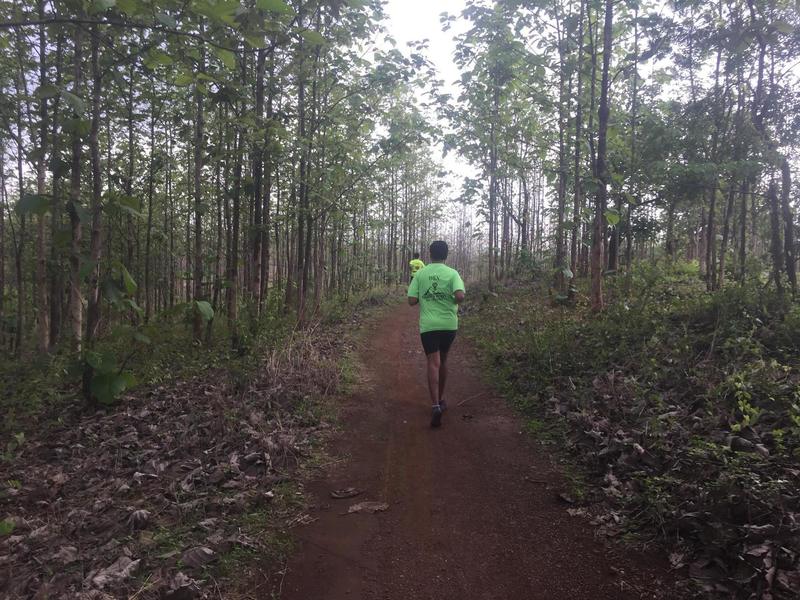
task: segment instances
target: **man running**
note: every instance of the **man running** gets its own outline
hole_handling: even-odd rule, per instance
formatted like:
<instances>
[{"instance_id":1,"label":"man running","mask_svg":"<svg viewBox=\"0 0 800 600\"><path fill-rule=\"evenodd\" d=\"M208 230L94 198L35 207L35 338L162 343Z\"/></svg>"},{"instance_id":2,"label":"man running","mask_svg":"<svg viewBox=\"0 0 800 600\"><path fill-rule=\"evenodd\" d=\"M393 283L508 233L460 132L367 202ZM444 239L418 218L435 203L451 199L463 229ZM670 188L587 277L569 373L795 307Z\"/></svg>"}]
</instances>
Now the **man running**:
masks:
<instances>
[{"instance_id":1,"label":"man running","mask_svg":"<svg viewBox=\"0 0 800 600\"><path fill-rule=\"evenodd\" d=\"M425 267L425 263L420 259L420 254L416 251L413 255L413 259L409 262L410 270L410 274L412 281L416 274L419 270Z\"/></svg>"},{"instance_id":2,"label":"man running","mask_svg":"<svg viewBox=\"0 0 800 600\"><path fill-rule=\"evenodd\" d=\"M429 392L432 403L432 411L431 426L439 428L446 405L443 399L447 376L447 357L458 328L458 305L462 303L465 297L465 287L458 272L444 264L448 254L448 245L443 241L434 241L430 247L431 263L418 271L412 280L407 294L410 306L420 304L420 319L419 323L422 343L427 359L427 373Z\"/></svg>"}]
</instances>

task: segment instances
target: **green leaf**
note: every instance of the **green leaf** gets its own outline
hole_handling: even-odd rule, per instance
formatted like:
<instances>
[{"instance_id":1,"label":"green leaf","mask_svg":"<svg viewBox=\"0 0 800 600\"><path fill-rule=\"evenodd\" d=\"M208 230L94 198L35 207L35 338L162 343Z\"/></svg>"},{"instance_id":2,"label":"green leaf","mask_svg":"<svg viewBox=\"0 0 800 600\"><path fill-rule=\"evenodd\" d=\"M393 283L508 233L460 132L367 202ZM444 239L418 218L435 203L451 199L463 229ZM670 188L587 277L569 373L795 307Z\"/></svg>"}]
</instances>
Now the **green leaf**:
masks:
<instances>
[{"instance_id":1,"label":"green leaf","mask_svg":"<svg viewBox=\"0 0 800 600\"><path fill-rule=\"evenodd\" d=\"M87 223L91 220L92 214L90 210L83 206L79 204L74 204L73 206L76 214L78 218L81 223Z\"/></svg>"},{"instance_id":2,"label":"green leaf","mask_svg":"<svg viewBox=\"0 0 800 600\"><path fill-rule=\"evenodd\" d=\"M260 9L279 14L289 15L294 14L294 10L285 2L282 0L256 0L256 6Z\"/></svg>"},{"instance_id":3,"label":"green leaf","mask_svg":"<svg viewBox=\"0 0 800 600\"><path fill-rule=\"evenodd\" d=\"M327 39L318 32L313 30L305 30L299 33L305 39L312 45L323 45L327 43Z\"/></svg>"},{"instance_id":4,"label":"green leaf","mask_svg":"<svg viewBox=\"0 0 800 600\"><path fill-rule=\"evenodd\" d=\"M143 214L140 212L139 207L140 203L138 199L131 196L127 196L122 194L114 194L109 197L107 205L112 212L118 210L128 214L136 218L143 218Z\"/></svg>"},{"instance_id":5,"label":"green leaf","mask_svg":"<svg viewBox=\"0 0 800 600\"><path fill-rule=\"evenodd\" d=\"M91 272L96 266L96 263L90 260L81 260L81 267L79 273L79 278L82 282Z\"/></svg>"},{"instance_id":6,"label":"green leaf","mask_svg":"<svg viewBox=\"0 0 800 600\"><path fill-rule=\"evenodd\" d=\"M265 41L262 35L261 37L255 35L245 34L243 37L248 44L253 48L261 48L265 47Z\"/></svg>"},{"instance_id":7,"label":"green leaf","mask_svg":"<svg viewBox=\"0 0 800 600\"><path fill-rule=\"evenodd\" d=\"M68 133L74 133L81 137L87 136L91 130L91 123L87 120L79 118L66 119L63 126L63 130Z\"/></svg>"},{"instance_id":8,"label":"green leaf","mask_svg":"<svg viewBox=\"0 0 800 600\"><path fill-rule=\"evenodd\" d=\"M180 73L174 78L173 83L177 86L187 86L191 84L194 80L193 76L188 73Z\"/></svg>"},{"instance_id":9,"label":"green leaf","mask_svg":"<svg viewBox=\"0 0 800 600\"><path fill-rule=\"evenodd\" d=\"M102 356L99 352L91 351L87 351L84 356L86 363L90 365L94 370L99 370L102 363Z\"/></svg>"},{"instance_id":10,"label":"green leaf","mask_svg":"<svg viewBox=\"0 0 800 600\"><path fill-rule=\"evenodd\" d=\"M620 219L620 215L618 211L613 208L609 208L603 213L609 225L613 226L619 223Z\"/></svg>"},{"instance_id":11,"label":"green leaf","mask_svg":"<svg viewBox=\"0 0 800 600\"><path fill-rule=\"evenodd\" d=\"M220 49L215 49L215 52L220 59L227 68L231 70L236 70L237 66L236 58L234 53L228 50Z\"/></svg>"},{"instance_id":12,"label":"green leaf","mask_svg":"<svg viewBox=\"0 0 800 600\"><path fill-rule=\"evenodd\" d=\"M103 280L101 287L102 291L102 296L109 302L119 308L124 298L123 290L119 286L118 282L113 279L113 277L109 276Z\"/></svg>"},{"instance_id":13,"label":"green leaf","mask_svg":"<svg viewBox=\"0 0 800 600\"><path fill-rule=\"evenodd\" d=\"M142 333L138 331L136 331L133 335L134 339L139 342L145 344L149 345L152 344L152 340L149 337Z\"/></svg>"},{"instance_id":14,"label":"green leaf","mask_svg":"<svg viewBox=\"0 0 800 600\"><path fill-rule=\"evenodd\" d=\"M204 322L208 322L212 320L214 316L214 311L212 307L209 302L205 301L195 301L194 303L196 312L197 310Z\"/></svg>"},{"instance_id":15,"label":"green leaf","mask_svg":"<svg viewBox=\"0 0 800 600\"><path fill-rule=\"evenodd\" d=\"M116 5L116 0L94 0L91 7L89 13L94 14L105 12Z\"/></svg>"},{"instance_id":16,"label":"green leaf","mask_svg":"<svg viewBox=\"0 0 800 600\"><path fill-rule=\"evenodd\" d=\"M159 66L167 66L173 64L174 59L163 51L152 49L148 53L143 62L146 67L152 70Z\"/></svg>"},{"instance_id":17,"label":"green leaf","mask_svg":"<svg viewBox=\"0 0 800 600\"><path fill-rule=\"evenodd\" d=\"M156 19L165 26L173 29L177 28L177 23L175 19L169 15L163 12L158 12L156 15Z\"/></svg>"},{"instance_id":18,"label":"green leaf","mask_svg":"<svg viewBox=\"0 0 800 600\"><path fill-rule=\"evenodd\" d=\"M214 3L204 2L195 3L194 10L198 13L208 17L211 19L217 20L232 26L236 26L235 16L240 6L237 0L214 0Z\"/></svg>"},{"instance_id":19,"label":"green leaf","mask_svg":"<svg viewBox=\"0 0 800 600\"><path fill-rule=\"evenodd\" d=\"M124 209L128 209L137 215L142 215L139 211L139 207L140 203L138 199L131 196L121 195L117 197L117 203Z\"/></svg>"},{"instance_id":20,"label":"green leaf","mask_svg":"<svg viewBox=\"0 0 800 600\"><path fill-rule=\"evenodd\" d=\"M367 5L367 1L365 0L345 0L345 3L352 8L361 8Z\"/></svg>"},{"instance_id":21,"label":"green leaf","mask_svg":"<svg viewBox=\"0 0 800 600\"><path fill-rule=\"evenodd\" d=\"M17 204L17 211L22 214L32 213L39 215L43 215L50 210L51 199L47 195L28 194L24 194Z\"/></svg>"},{"instance_id":22,"label":"green leaf","mask_svg":"<svg viewBox=\"0 0 800 600\"><path fill-rule=\"evenodd\" d=\"M135 293L138 287L135 281L127 269L124 265L120 265L120 270L122 274L125 290L128 295L131 296Z\"/></svg>"},{"instance_id":23,"label":"green leaf","mask_svg":"<svg viewBox=\"0 0 800 600\"><path fill-rule=\"evenodd\" d=\"M781 33L789 35L794 32L794 27L788 22L784 20L780 19L772 23L772 25L775 29Z\"/></svg>"},{"instance_id":24,"label":"green leaf","mask_svg":"<svg viewBox=\"0 0 800 600\"><path fill-rule=\"evenodd\" d=\"M86 112L86 104L83 99L72 93L65 90L61 92L62 96L67 103L73 111L75 113L79 115Z\"/></svg>"},{"instance_id":25,"label":"green leaf","mask_svg":"<svg viewBox=\"0 0 800 600\"><path fill-rule=\"evenodd\" d=\"M135 381L132 375L128 373L114 374L116 373L102 373L93 377L91 384L91 391L94 397L102 404L111 404L127 389L133 385Z\"/></svg>"},{"instance_id":26,"label":"green leaf","mask_svg":"<svg viewBox=\"0 0 800 600\"><path fill-rule=\"evenodd\" d=\"M16 526L14 522L9 519L5 519L0 522L0 537L10 535L14 530Z\"/></svg>"},{"instance_id":27,"label":"green leaf","mask_svg":"<svg viewBox=\"0 0 800 600\"><path fill-rule=\"evenodd\" d=\"M136 303L134 299L130 298L127 298L123 300L122 304L127 307L141 317L145 316L144 315L144 310Z\"/></svg>"},{"instance_id":28,"label":"green leaf","mask_svg":"<svg viewBox=\"0 0 800 600\"><path fill-rule=\"evenodd\" d=\"M61 91L57 86L50 84L44 84L39 86L34 93L35 96L40 99L44 99L53 98L59 95Z\"/></svg>"},{"instance_id":29,"label":"green leaf","mask_svg":"<svg viewBox=\"0 0 800 600\"><path fill-rule=\"evenodd\" d=\"M123 13L129 16L135 16L141 12L143 7L140 0L117 0L117 8Z\"/></svg>"}]
</instances>

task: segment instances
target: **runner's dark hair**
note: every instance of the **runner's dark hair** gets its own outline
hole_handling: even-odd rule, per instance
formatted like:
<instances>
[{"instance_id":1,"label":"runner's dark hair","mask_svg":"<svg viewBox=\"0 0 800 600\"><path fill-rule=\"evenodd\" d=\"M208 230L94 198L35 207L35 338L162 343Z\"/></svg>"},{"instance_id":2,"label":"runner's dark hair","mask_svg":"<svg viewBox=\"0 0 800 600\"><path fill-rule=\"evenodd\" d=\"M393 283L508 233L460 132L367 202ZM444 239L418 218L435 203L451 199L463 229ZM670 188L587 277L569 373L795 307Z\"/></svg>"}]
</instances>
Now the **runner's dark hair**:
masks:
<instances>
[{"instance_id":1,"label":"runner's dark hair","mask_svg":"<svg viewBox=\"0 0 800 600\"><path fill-rule=\"evenodd\" d=\"M415 259L419 259L420 255L419 252L414 252L413 254L413 258Z\"/></svg>"},{"instance_id":2,"label":"runner's dark hair","mask_svg":"<svg viewBox=\"0 0 800 600\"><path fill-rule=\"evenodd\" d=\"M431 244L429 249L431 260L438 261L442 261L447 259L448 253L448 246L446 242L440 240L436 240Z\"/></svg>"}]
</instances>

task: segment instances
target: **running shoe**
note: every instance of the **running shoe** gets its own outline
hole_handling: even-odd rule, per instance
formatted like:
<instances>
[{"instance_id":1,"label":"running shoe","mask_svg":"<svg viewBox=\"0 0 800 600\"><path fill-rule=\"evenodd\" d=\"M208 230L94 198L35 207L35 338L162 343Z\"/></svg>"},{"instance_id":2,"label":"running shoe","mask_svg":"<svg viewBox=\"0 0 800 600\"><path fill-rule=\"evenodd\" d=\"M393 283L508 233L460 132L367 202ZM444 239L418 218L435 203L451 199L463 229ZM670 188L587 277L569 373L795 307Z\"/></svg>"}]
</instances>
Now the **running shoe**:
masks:
<instances>
[{"instance_id":1,"label":"running shoe","mask_svg":"<svg viewBox=\"0 0 800 600\"><path fill-rule=\"evenodd\" d=\"M441 425L442 415L443 411L441 405L434 405L432 408L431 427L436 428Z\"/></svg>"}]
</instances>

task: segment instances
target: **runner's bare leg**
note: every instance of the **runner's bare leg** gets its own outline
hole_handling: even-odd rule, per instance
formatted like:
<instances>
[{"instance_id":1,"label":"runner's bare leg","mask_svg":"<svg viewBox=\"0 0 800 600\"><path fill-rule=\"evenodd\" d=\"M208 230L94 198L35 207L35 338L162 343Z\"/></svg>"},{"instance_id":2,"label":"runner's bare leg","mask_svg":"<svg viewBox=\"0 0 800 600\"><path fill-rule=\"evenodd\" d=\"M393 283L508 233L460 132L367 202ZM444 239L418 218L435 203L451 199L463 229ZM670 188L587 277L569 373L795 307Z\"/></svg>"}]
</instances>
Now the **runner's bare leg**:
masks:
<instances>
[{"instance_id":1,"label":"runner's bare leg","mask_svg":"<svg viewBox=\"0 0 800 600\"><path fill-rule=\"evenodd\" d=\"M431 400L432 406L439 405L440 375L440 371L442 365L440 351L435 352L427 355L427 371L429 392Z\"/></svg>"},{"instance_id":2,"label":"runner's bare leg","mask_svg":"<svg viewBox=\"0 0 800 600\"><path fill-rule=\"evenodd\" d=\"M447 360L448 352L440 352L440 359L441 364L439 370L438 393L438 397L439 401L443 401L447 377Z\"/></svg>"}]
</instances>

